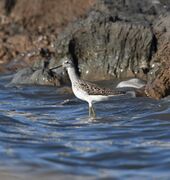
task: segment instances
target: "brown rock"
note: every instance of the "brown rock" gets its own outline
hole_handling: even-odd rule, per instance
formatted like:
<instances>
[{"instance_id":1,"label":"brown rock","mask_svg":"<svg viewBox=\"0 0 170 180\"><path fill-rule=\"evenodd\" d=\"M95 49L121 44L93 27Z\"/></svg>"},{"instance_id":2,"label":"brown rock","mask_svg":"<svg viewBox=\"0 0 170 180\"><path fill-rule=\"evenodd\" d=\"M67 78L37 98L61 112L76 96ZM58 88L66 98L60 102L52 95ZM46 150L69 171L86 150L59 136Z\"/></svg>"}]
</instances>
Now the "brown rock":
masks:
<instances>
[{"instance_id":1,"label":"brown rock","mask_svg":"<svg viewBox=\"0 0 170 180\"><path fill-rule=\"evenodd\" d=\"M153 27L154 32L156 36L157 42L157 51L155 55L154 55L152 59L151 64L152 69L149 74L149 80L147 85L145 89L146 94L150 97L157 99L163 98L164 97L170 95L170 13L166 13L165 15L162 15L158 18Z\"/></svg>"},{"instance_id":2,"label":"brown rock","mask_svg":"<svg viewBox=\"0 0 170 180\"><path fill-rule=\"evenodd\" d=\"M152 83L152 84L147 85L145 91L146 95L155 99L159 99L167 96L170 94L170 67L165 67L159 74L156 78Z\"/></svg>"},{"instance_id":3,"label":"brown rock","mask_svg":"<svg viewBox=\"0 0 170 180\"><path fill-rule=\"evenodd\" d=\"M47 48L53 51L54 41L59 31L71 21L84 14L92 5L95 0L58 0L60 1L52 0L48 1L44 0L37 0L39 1L31 0L13 1L1 0L0 3L0 61L1 65L7 64L7 66L1 66L0 72L7 70L13 71L30 65L41 58L37 53L40 48ZM5 4L8 2L10 4Z\"/></svg>"},{"instance_id":4,"label":"brown rock","mask_svg":"<svg viewBox=\"0 0 170 180\"><path fill-rule=\"evenodd\" d=\"M10 58L12 58L12 55L8 48L4 45L2 44L4 43L0 43L0 64L3 64L1 65L6 64L8 63Z\"/></svg>"},{"instance_id":5,"label":"brown rock","mask_svg":"<svg viewBox=\"0 0 170 180\"><path fill-rule=\"evenodd\" d=\"M158 99L162 98L168 95L170 95L170 42L167 42L160 47L158 51L155 55L154 59L155 65L157 61L158 64L159 62L159 69L158 67L155 69L153 71L151 75L151 82L148 82L147 87L146 85L145 91L148 96L153 98Z\"/></svg>"},{"instance_id":6,"label":"brown rock","mask_svg":"<svg viewBox=\"0 0 170 180\"><path fill-rule=\"evenodd\" d=\"M32 45L31 41L27 35L14 35L16 36L12 36L7 39L8 46L10 47L13 53L13 57L14 57L18 54L33 48Z\"/></svg>"},{"instance_id":7,"label":"brown rock","mask_svg":"<svg viewBox=\"0 0 170 180\"><path fill-rule=\"evenodd\" d=\"M17 2L11 13L11 15L16 21L20 21L20 20L24 21L24 25L29 29L32 31L33 29L42 28L47 28L50 26L54 26L58 28L60 28L69 22L74 20L79 16L84 14L89 7L91 7L95 0L56 0L49 0L51 1L41 0L36 1L34 0L23 0L21 1L17 1Z\"/></svg>"}]
</instances>

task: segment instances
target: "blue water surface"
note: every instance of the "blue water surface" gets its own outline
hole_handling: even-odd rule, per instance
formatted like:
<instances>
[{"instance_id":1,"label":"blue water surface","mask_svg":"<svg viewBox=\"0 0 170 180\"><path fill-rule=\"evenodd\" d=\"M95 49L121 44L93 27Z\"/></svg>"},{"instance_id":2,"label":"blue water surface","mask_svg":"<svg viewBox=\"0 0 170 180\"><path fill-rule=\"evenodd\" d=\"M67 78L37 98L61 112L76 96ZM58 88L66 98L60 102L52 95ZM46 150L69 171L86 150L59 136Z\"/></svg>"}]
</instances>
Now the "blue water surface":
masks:
<instances>
[{"instance_id":1,"label":"blue water surface","mask_svg":"<svg viewBox=\"0 0 170 180\"><path fill-rule=\"evenodd\" d=\"M59 93L55 87L39 86L18 86L12 87L7 85L11 77L7 74L0 77L0 171L0 175L4 170L10 173L14 173L23 178L28 177L40 178L45 177L49 179L115 179L169 179L170 175L170 98L166 98L161 100L155 100L147 98L133 98L129 96L121 97L116 97L109 101L98 103L95 106L97 117L94 119L88 117L88 103L77 100L73 94L65 94Z\"/></svg>"}]
</instances>

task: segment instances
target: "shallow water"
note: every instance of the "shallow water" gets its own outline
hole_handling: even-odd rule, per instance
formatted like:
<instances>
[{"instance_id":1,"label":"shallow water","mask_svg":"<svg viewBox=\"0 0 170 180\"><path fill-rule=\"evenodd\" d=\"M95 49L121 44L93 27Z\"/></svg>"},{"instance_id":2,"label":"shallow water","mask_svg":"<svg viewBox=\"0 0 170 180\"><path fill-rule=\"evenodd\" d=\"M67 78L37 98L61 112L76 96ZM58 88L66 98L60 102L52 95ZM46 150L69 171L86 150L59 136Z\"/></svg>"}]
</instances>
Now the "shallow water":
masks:
<instances>
[{"instance_id":1,"label":"shallow water","mask_svg":"<svg viewBox=\"0 0 170 180\"><path fill-rule=\"evenodd\" d=\"M96 104L95 107L97 114L97 119L92 119L88 118L88 107L86 103L78 100L72 95L62 95L58 93L54 87L32 86L9 87L5 85L9 82L10 76L0 76L0 169L0 173L5 171L15 173L25 178L31 176L42 179L50 178L67 179L106 179L110 178L123 179L140 179L163 178L168 179L170 176L170 99L168 98L158 101L147 98L115 97L113 100ZM63 103L68 98L70 101Z\"/></svg>"}]
</instances>

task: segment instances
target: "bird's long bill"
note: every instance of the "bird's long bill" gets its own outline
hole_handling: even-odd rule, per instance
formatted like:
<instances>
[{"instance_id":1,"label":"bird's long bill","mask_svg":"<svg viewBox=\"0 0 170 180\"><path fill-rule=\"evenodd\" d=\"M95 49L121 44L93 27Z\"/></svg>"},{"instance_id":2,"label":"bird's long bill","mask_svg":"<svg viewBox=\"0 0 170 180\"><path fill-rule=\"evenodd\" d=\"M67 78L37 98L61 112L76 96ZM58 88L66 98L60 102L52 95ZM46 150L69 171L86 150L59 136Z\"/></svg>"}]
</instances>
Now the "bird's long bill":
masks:
<instances>
[{"instance_id":1,"label":"bird's long bill","mask_svg":"<svg viewBox=\"0 0 170 180\"><path fill-rule=\"evenodd\" d=\"M57 66L49 69L52 70L57 69L63 66L61 65L59 65Z\"/></svg>"}]
</instances>

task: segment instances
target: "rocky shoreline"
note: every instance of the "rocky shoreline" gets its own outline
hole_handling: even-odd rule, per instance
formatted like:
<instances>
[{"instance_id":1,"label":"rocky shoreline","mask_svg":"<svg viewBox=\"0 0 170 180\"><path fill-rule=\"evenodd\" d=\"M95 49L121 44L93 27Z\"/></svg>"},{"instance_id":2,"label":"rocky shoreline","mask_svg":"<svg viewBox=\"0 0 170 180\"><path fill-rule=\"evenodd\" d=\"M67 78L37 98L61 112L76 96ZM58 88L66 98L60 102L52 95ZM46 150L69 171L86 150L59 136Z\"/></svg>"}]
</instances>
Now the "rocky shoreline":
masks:
<instances>
[{"instance_id":1,"label":"rocky shoreline","mask_svg":"<svg viewBox=\"0 0 170 180\"><path fill-rule=\"evenodd\" d=\"M45 1L41 0L36 1L32 0L27 1L27 0L18 1L14 0L2 0L0 3L0 65L0 72L15 72L25 67L31 66L37 61L41 60L40 52L41 48L47 48L53 52L55 51L54 47L54 43L59 33L70 23L80 17L84 15L87 10L92 6L94 0L69 0L71 1L64 0L60 1L50 0L50 2Z\"/></svg>"},{"instance_id":2,"label":"rocky shoreline","mask_svg":"<svg viewBox=\"0 0 170 180\"><path fill-rule=\"evenodd\" d=\"M91 1L86 2L84 11L77 13L77 17L83 16L75 21L61 28L63 31L54 31L58 25L53 22L50 27L43 27L41 34L34 26L32 29L33 34L27 39L27 37L18 35L13 37L12 32L1 45L0 49L3 53L3 48L6 48L7 44L15 45L18 49L11 55L12 50L6 52L7 59L5 63L5 67L9 71L21 69L14 77L12 81L13 84L39 84L60 86L68 82L68 78L66 74L60 71L55 75L48 70L60 63L61 58L67 55L71 55L76 65L81 78L93 81L104 80L135 78L139 78L147 81L147 85L141 89L143 95L148 96L152 98L159 99L170 94L170 3L166 0L144 0L140 1L132 0L128 1L118 0L99 0L95 2ZM35 36L40 41L30 42L31 37L33 40ZM23 49L25 44L30 44L28 50ZM13 15L4 16L10 21ZM0 35L4 38L3 29L1 28ZM50 3L55 2L53 1L46 3L51 7ZM40 36L36 36L35 33L40 33ZM26 28L29 35L31 31ZM34 21L36 22L36 16L33 17ZM23 42L20 44L14 44L17 42ZM51 17L48 13L47 19ZM13 59L10 63L8 59ZM1 72L6 71L1 68ZM2 17L1 22L2 25Z\"/></svg>"}]
</instances>

